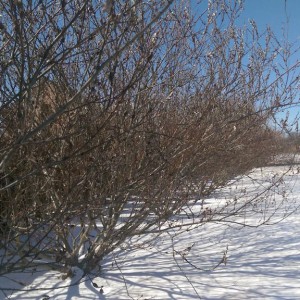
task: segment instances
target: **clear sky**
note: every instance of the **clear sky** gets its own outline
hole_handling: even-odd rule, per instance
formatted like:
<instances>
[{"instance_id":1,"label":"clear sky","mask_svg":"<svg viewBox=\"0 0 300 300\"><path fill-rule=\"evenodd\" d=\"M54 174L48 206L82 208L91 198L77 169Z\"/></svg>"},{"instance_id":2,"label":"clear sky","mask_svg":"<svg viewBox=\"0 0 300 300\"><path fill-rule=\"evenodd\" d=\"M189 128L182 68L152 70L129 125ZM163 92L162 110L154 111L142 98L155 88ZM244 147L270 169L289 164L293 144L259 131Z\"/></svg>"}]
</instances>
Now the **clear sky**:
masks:
<instances>
[{"instance_id":1,"label":"clear sky","mask_svg":"<svg viewBox=\"0 0 300 300\"><path fill-rule=\"evenodd\" d=\"M300 41L300 0L244 0L244 10L238 23L245 24L251 19L255 20L259 30L262 31L269 25L279 40L283 39L283 32L291 43L297 42L296 43L299 47ZM290 122L300 111L300 107L290 109ZM300 50L292 57L291 63L296 62L296 60L300 60ZM281 117L284 117L283 113Z\"/></svg>"},{"instance_id":2,"label":"clear sky","mask_svg":"<svg viewBox=\"0 0 300 300\"><path fill-rule=\"evenodd\" d=\"M300 61L300 0L243 0L243 6L244 8L236 22L237 26L250 25L249 20L254 20L258 28L259 32L263 33L266 29L269 26L275 34L278 40L282 43L287 40L294 45L294 49L299 48L299 49L289 60L289 65L292 66L298 61ZM300 104L298 107L289 108L289 124L291 125L294 118L298 115L300 120ZM202 0L201 4L203 8L207 7L208 1L215 1L213 0ZM281 119L285 119L286 111L275 115ZM296 102L300 102L300 93L298 93L294 100ZM196 3L196 0L192 0L191 3ZM225 0L228 1L239 1L237 0ZM300 76L300 74L293 74L296 76ZM300 121L299 122L299 130L300 128Z\"/></svg>"},{"instance_id":3,"label":"clear sky","mask_svg":"<svg viewBox=\"0 0 300 300\"><path fill-rule=\"evenodd\" d=\"M258 27L262 30L268 25L272 28L274 32L281 36L283 28L285 28L288 35L289 40L293 41L300 38L300 0L244 0L244 10L242 14L241 19L247 20L248 19L254 19L257 23Z\"/></svg>"}]
</instances>

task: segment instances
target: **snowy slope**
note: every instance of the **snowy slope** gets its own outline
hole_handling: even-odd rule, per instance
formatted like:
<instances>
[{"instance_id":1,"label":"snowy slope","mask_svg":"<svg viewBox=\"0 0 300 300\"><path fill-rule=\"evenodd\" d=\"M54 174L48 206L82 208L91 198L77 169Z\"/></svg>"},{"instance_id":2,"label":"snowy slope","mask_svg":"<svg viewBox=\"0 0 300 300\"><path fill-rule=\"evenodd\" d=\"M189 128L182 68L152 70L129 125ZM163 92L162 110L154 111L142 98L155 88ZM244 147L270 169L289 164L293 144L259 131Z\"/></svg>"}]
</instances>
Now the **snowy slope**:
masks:
<instances>
[{"instance_id":1,"label":"snowy slope","mask_svg":"<svg viewBox=\"0 0 300 300\"><path fill-rule=\"evenodd\" d=\"M0 288L7 288L0 293L0 299L125 299L240 299L300 299L300 212L298 208L300 201L300 175L297 169L290 170L281 181L280 176L286 172L288 168L280 166L258 169L221 189L200 205L195 206L193 210L205 210L207 206L213 209L222 207L226 201L238 206L251 197L268 197L269 201L248 206L247 213L233 216L225 222L208 222L191 230L170 230L157 237L153 236L143 237L130 241L106 258L100 271L89 278L82 279L80 284L73 285L80 277L81 271L76 269L76 276L71 279L61 280L61 274L52 270L10 275L0 279ZM241 226L235 223L258 224L265 221L266 225L255 227ZM259 194L265 187L270 187L267 194ZM98 291L103 285L103 295ZM182 220L183 224L191 220ZM267 214L262 210L267 207ZM230 211L230 204L226 209ZM237 199L237 204L232 199ZM6 290L9 288L17 290Z\"/></svg>"}]
</instances>

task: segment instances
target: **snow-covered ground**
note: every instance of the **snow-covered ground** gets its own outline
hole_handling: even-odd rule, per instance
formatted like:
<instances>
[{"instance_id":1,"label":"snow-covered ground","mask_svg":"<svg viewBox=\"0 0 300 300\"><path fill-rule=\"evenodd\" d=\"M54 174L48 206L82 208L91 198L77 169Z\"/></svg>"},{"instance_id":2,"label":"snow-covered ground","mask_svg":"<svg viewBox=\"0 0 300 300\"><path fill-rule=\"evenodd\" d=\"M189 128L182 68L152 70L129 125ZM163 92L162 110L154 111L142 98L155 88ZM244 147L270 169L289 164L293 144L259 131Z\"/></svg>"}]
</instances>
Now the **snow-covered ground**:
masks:
<instances>
[{"instance_id":1,"label":"snow-covered ground","mask_svg":"<svg viewBox=\"0 0 300 300\"><path fill-rule=\"evenodd\" d=\"M281 175L288 171L286 166L258 169L217 191L200 205L194 207L193 210L217 209L227 201L237 205L253 197L262 202L252 201L245 213L232 216L224 222L210 222L188 229L184 227L180 230L170 230L157 237L153 234L130 241L106 258L99 272L82 279L80 284L71 285L81 277L81 271L76 269L76 275L71 279L62 280L59 272L47 270L10 275L0 278L0 293L0 299L105 299L109 300L120 299L211 299L237 299L300 299L300 211L298 207L300 203L300 174L297 168L290 170L281 181ZM266 224L259 227L242 226L236 223L251 225ZM267 193L260 194L265 187L269 188ZM178 218L175 222L187 222ZM232 205L226 208L228 213ZM102 285L103 293L99 293ZM268 197L268 202L262 199Z\"/></svg>"}]
</instances>

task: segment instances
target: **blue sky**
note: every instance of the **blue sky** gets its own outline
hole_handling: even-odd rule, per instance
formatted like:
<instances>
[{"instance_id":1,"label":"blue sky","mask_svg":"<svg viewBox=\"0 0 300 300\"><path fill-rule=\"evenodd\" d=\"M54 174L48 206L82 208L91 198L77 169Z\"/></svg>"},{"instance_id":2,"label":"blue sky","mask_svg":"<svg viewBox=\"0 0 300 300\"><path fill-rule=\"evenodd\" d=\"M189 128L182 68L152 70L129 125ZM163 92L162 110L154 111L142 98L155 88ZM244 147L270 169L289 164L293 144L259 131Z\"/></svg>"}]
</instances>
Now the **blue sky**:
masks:
<instances>
[{"instance_id":1,"label":"blue sky","mask_svg":"<svg viewBox=\"0 0 300 300\"><path fill-rule=\"evenodd\" d=\"M285 26L290 42L300 38L300 0L245 0L244 5L244 10L241 16L241 20L254 19L257 23L258 27L262 30L268 25L269 25L277 35L282 35L282 30Z\"/></svg>"},{"instance_id":2,"label":"blue sky","mask_svg":"<svg viewBox=\"0 0 300 300\"><path fill-rule=\"evenodd\" d=\"M251 19L255 20L259 30L262 31L269 25L279 40L283 39L283 34L286 33L289 42L293 43L300 44L300 0L244 0L244 10L238 23L245 24ZM300 108L295 108L289 109L290 121L300 112ZM300 59L300 51L292 57L291 63L292 63ZM285 114L280 114L280 117L284 118Z\"/></svg>"},{"instance_id":3,"label":"blue sky","mask_svg":"<svg viewBox=\"0 0 300 300\"><path fill-rule=\"evenodd\" d=\"M249 21L254 20L257 26L259 32L263 33L268 25L275 34L278 40L283 44L286 39L292 44L294 44L294 49L299 47L299 49L289 60L290 67L300 60L300 0L243 0L244 8L236 22L236 26L250 25ZM289 124L292 125L294 119L298 113L300 119L300 105L297 107L289 108ZM285 119L287 110L276 115L280 119ZM203 9L207 7L208 1L215 1L213 0L204 0L200 2L203 7ZM294 100L296 102L300 102L300 93L298 93ZM196 0L191 1L193 8L193 3L199 2ZM225 0L228 1L239 1L237 0ZM295 77L300 75L295 73ZM300 127L300 120L299 122L299 129Z\"/></svg>"}]
</instances>

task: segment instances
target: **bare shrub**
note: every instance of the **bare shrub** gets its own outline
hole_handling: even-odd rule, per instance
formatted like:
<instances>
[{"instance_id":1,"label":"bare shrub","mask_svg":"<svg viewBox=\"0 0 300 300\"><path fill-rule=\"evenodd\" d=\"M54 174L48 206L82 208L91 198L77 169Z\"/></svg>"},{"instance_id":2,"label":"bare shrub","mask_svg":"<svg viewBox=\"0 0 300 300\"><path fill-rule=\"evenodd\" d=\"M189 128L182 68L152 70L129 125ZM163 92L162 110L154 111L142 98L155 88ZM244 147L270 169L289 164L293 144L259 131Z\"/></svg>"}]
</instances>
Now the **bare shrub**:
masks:
<instances>
[{"instance_id":1,"label":"bare shrub","mask_svg":"<svg viewBox=\"0 0 300 300\"><path fill-rule=\"evenodd\" d=\"M270 30L263 37L258 33L254 23L249 28L241 29L234 26L234 22L241 8L238 4L216 1L198 14L192 15L184 1L113 1L85 1L81 3L73 1L59 5L54 1L33 1L29 2L0 1L0 7L7 22L1 25L1 68L2 72L0 117L1 143L0 154L1 188L1 230L4 237L1 274L35 265L39 256L44 255L51 266L61 269L79 265L87 274L109 253L129 237L157 230L173 215L179 212L188 202L196 187L199 194L206 195L235 176L265 163L276 150L276 134L268 125L268 120L278 107L289 105L288 98L278 101L278 93L289 95L290 87L281 80L289 70L277 71L276 56L280 45ZM276 69L277 76L272 82L269 75Z\"/></svg>"}]
</instances>

